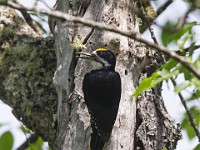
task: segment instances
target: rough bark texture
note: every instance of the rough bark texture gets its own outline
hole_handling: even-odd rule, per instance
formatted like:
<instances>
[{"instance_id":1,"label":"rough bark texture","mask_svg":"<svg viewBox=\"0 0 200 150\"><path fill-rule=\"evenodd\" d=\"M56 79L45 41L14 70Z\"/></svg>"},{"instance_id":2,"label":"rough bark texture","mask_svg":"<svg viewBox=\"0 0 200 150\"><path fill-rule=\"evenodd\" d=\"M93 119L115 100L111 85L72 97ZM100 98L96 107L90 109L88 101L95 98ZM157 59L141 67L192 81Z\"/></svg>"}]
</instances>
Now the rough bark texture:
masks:
<instances>
[{"instance_id":1,"label":"rough bark texture","mask_svg":"<svg viewBox=\"0 0 200 150\"><path fill-rule=\"evenodd\" d=\"M53 147L56 135L55 120L55 113L57 101L56 91L52 82L53 74L56 68L56 62L55 53L53 49L53 38L46 38L46 39L38 37L33 31L23 20L19 18L14 10L6 7L0 6L0 99L7 104L13 108L13 114L28 127L28 128L42 136L45 140L49 141L49 144Z\"/></svg>"},{"instance_id":2,"label":"rough bark texture","mask_svg":"<svg viewBox=\"0 0 200 150\"><path fill-rule=\"evenodd\" d=\"M136 138L135 143L135 149L143 149L154 150L158 150L166 148L166 149L171 150L175 149L178 141L181 137L180 128L179 126L175 127L172 122L168 113L165 108L163 100L161 96L161 85L154 89L150 89L141 94L137 99L137 117L135 137Z\"/></svg>"},{"instance_id":3,"label":"rough bark texture","mask_svg":"<svg viewBox=\"0 0 200 150\"><path fill-rule=\"evenodd\" d=\"M148 90L140 95L136 100L131 96L146 72L144 72L146 67L154 59L150 54L149 50L143 45L135 41L119 35L86 27L71 25L66 28L61 20L53 19L50 20L51 29L54 36L56 56L52 50L53 44L52 39L47 39L36 37L37 35L18 18L16 14L9 9L2 7L1 11L4 10L8 13L5 17L5 12L0 12L0 43L1 47L0 52L0 92L0 98L6 103L12 107L14 113L24 124L47 140L53 149L72 150L87 150L91 131L90 124L90 117L83 99L82 88L82 80L85 73L90 70L90 64L85 60L78 60L78 63L73 57L73 39L79 36L79 40L84 41L88 51L92 51L99 47L107 47L112 50L117 54L117 65L116 70L120 73L122 81L122 95L118 114L110 140L106 145L104 149L111 150L120 150L145 149L150 150L166 148L171 150L175 147L180 135L179 130L175 128L164 106L160 91L160 87ZM134 2L131 0L87 0L83 1L79 0L73 1L61 0L57 2L56 9L75 15L79 15L92 20L105 23L122 30L134 31L138 31L137 25L135 21L134 11L130 9ZM58 111L57 116L58 125L56 130L54 115L56 111L57 98L58 100ZM52 79L54 71L54 82L56 89L54 88ZM6 21L7 17L11 19Z\"/></svg>"}]
</instances>

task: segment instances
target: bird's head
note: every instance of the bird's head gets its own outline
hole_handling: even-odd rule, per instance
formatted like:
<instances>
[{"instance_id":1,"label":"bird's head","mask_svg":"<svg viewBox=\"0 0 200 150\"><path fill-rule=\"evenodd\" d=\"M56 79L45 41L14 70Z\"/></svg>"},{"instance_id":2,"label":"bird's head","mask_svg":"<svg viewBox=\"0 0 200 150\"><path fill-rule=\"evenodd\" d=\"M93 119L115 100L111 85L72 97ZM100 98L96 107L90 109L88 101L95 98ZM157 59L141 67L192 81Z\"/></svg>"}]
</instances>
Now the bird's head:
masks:
<instances>
[{"instance_id":1,"label":"bird's head","mask_svg":"<svg viewBox=\"0 0 200 150\"><path fill-rule=\"evenodd\" d=\"M112 51L109 50L104 48L99 48L97 49L91 53L85 52L81 52L77 53L80 54L79 58L87 59L91 60L92 68L92 70L96 70L105 69L114 70L115 68L116 62L116 58Z\"/></svg>"}]
</instances>

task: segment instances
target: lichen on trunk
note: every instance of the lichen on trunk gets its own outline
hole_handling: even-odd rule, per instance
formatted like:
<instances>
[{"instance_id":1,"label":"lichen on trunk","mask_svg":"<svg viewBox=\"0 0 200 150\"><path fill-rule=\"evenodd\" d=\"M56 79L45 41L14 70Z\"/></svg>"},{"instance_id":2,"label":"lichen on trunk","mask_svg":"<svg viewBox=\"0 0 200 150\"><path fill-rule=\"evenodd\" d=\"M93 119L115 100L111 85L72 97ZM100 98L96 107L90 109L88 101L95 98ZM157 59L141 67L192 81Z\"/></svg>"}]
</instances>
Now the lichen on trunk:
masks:
<instances>
[{"instance_id":1,"label":"lichen on trunk","mask_svg":"<svg viewBox=\"0 0 200 150\"><path fill-rule=\"evenodd\" d=\"M22 19L18 17L14 10L6 7L0 6L0 51L0 98L3 102L7 104L13 108L13 113L17 119L19 119L23 124L34 132L43 137L43 139L49 141L49 144L53 147L56 135L55 120L54 116L57 104L56 99L56 93L55 88L52 82L53 74L56 67L56 62L55 53L53 49L53 38L46 38L37 37L37 35Z\"/></svg>"}]
</instances>

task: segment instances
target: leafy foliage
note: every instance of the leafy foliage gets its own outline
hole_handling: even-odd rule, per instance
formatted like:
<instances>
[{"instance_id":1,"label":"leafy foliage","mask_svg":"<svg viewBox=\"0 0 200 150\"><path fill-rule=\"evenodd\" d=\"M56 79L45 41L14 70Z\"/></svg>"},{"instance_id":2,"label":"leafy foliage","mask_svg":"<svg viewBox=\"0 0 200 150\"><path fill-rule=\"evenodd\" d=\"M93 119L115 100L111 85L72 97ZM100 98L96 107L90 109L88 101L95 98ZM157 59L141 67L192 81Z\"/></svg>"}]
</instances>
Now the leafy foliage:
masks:
<instances>
[{"instance_id":1,"label":"leafy foliage","mask_svg":"<svg viewBox=\"0 0 200 150\"><path fill-rule=\"evenodd\" d=\"M196 135L193 128L191 127L186 113L185 112L184 117L182 121L181 128L185 130L186 130L188 136L191 141ZM198 128L200 124L200 116L199 118L200 114L200 109L198 107L194 106L190 108L190 113L191 111L192 115L195 119L195 123Z\"/></svg>"},{"instance_id":2,"label":"leafy foliage","mask_svg":"<svg viewBox=\"0 0 200 150\"><path fill-rule=\"evenodd\" d=\"M32 143L27 149L28 150L41 150L44 142L43 143L43 139L41 137L37 137L39 138L35 141L37 142Z\"/></svg>"},{"instance_id":3,"label":"leafy foliage","mask_svg":"<svg viewBox=\"0 0 200 150\"><path fill-rule=\"evenodd\" d=\"M186 68L176 61L172 59L168 59L166 63L156 70L150 77L143 79L143 80L133 94L133 96L138 96L142 92L149 88L153 88L163 81L170 81L172 78L179 82L174 88L174 93L178 94L182 92L187 92L188 96L183 98L188 102L186 103L190 103L190 111L195 121L197 128L200 128L200 107L191 105L191 103L200 98L200 80ZM196 71L200 71L200 58L199 60L200 55L197 50L200 46L197 46L195 39L196 34L193 27L199 26L200 23L196 21L189 22L188 19L181 27L179 21L175 22L168 20L162 29L161 34L161 39L164 47L169 47L174 46L178 48L177 50L177 54L181 55L183 58L188 60L192 66L196 68ZM192 140L196 135L193 128L190 124L188 117L185 112L182 117L181 128L186 131L189 139ZM195 148L195 150L200 149L199 143ZM180 76L184 76L183 77L180 82Z\"/></svg>"}]
</instances>

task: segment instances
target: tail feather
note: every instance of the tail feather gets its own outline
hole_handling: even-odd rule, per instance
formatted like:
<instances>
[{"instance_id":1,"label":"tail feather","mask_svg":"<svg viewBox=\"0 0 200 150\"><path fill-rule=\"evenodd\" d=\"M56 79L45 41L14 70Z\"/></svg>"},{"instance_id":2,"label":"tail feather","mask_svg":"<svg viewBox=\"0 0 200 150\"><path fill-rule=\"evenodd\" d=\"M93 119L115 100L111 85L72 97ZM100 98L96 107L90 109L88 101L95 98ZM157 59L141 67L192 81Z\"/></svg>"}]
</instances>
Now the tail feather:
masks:
<instances>
[{"instance_id":1,"label":"tail feather","mask_svg":"<svg viewBox=\"0 0 200 150\"><path fill-rule=\"evenodd\" d=\"M104 143L101 137L100 137L97 131L93 131L92 135L91 133L91 137L90 146L91 150L102 150L104 146L105 142Z\"/></svg>"}]
</instances>

